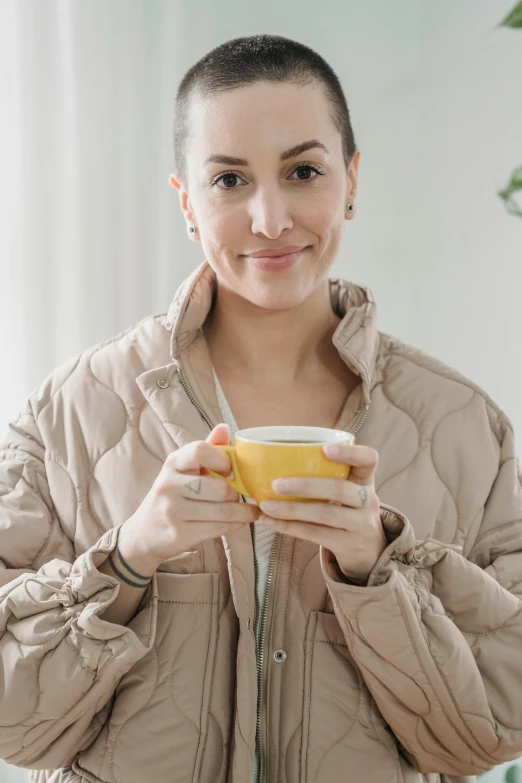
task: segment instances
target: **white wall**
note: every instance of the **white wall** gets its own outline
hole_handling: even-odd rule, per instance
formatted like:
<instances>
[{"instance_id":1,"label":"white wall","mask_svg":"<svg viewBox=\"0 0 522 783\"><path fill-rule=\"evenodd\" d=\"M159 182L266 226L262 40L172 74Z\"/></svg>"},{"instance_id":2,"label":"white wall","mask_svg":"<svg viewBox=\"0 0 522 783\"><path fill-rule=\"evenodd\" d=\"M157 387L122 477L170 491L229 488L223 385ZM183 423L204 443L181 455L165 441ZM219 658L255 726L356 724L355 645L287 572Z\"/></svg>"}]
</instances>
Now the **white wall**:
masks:
<instances>
[{"instance_id":1,"label":"white wall","mask_svg":"<svg viewBox=\"0 0 522 783\"><path fill-rule=\"evenodd\" d=\"M230 0L155 0L78 0L74 3L3 0L0 9L0 181L0 351L3 382L0 386L0 428L17 411L25 395L57 365L81 349L113 334L147 314L166 309L176 287L201 259L198 246L188 242L175 193L167 183L171 167L171 108L175 88L184 71L209 49L229 38L261 32L280 33L314 47L331 62L345 88L361 153L358 218L347 225L343 247L332 273L370 285L379 303L381 328L439 357L482 385L509 415L522 439L522 364L518 347L522 324L522 220L507 215L496 194L522 159L522 33L495 28L515 0L423 0L322 1L265 0L257 5Z\"/></svg>"}]
</instances>

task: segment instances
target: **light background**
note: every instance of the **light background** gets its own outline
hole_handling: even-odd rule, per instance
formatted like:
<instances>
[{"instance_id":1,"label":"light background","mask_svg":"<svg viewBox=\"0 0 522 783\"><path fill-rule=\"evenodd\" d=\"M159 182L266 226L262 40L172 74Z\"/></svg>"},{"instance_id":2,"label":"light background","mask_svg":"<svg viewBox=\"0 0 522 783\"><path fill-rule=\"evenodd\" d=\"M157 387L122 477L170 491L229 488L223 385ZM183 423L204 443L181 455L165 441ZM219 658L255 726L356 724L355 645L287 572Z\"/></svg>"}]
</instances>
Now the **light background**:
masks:
<instances>
[{"instance_id":1,"label":"light background","mask_svg":"<svg viewBox=\"0 0 522 783\"><path fill-rule=\"evenodd\" d=\"M347 224L342 249L331 273L370 286L377 299L381 328L449 363L484 388L512 419L519 441L522 435L522 364L519 347L522 322L522 220L508 215L496 194L522 159L522 32L496 28L515 0L394 0L322 0L266 0L255 5L238 0L63 0L0 0L0 430L17 413L25 397L53 368L81 350L126 328L147 314L166 310L178 285L202 259L200 245L189 242L175 192L167 181L173 165L171 138L173 96L183 73L208 50L230 38L258 33L279 33L313 47L331 63L345 88L361 157L357 219ZM0 765L0 782L24 780L26 775Z\"/></svg>"}]
</instances>

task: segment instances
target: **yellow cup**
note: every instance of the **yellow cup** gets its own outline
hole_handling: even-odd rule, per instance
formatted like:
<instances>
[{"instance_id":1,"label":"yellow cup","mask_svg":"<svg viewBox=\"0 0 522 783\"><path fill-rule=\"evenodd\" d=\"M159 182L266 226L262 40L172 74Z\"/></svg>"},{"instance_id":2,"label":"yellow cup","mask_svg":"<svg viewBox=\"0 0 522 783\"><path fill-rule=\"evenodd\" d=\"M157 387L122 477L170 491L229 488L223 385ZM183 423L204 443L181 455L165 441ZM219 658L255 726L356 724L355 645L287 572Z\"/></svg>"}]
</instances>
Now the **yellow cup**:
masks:
<instances>
[{"instance_id":1,"label":"yellow cup","mask_svg":"<svg viewBox=\"0 0 522 783\"><path fill-rule=\"evenodd\" d=\"M300 500L304 502L329 502L321 499L305 498L277 494L272 488L272 481L278 478L289 477L317 477L347 479L350 472L350 465L328 460L321 447L327 443L346 444L355 444L355 436L351 433L328 428L297 426L265 426L241 430L236 433L234 445L217 445L229 454L234 478L228 478L217 472L206 469L210 475L227 480L239 493L255 500L259 504L262 500L273 499Z\"/></svg>"}]
</instances>

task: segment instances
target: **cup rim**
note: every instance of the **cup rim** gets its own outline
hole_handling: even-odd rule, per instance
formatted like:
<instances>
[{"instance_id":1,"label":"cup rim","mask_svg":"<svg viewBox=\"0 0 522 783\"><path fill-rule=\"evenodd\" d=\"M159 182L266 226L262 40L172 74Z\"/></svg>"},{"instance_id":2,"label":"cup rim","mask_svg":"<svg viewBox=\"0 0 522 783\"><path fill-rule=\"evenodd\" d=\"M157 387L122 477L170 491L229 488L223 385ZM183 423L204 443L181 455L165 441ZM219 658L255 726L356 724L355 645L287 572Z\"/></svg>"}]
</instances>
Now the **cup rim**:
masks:
<instances>
[{"instance_id":1,"label":"cup rim","mask_svg":"<svg viewBox=\"0 0 522 783\"><path fill-rule=\"evenodd\" d=\"M236 432L234 438L244 442L262 444L267 446L312 447L329 443L344 443L348 440L353 442L354 438L353 433L329 428L294 425L289 426L279 425L246 428ZM309 443L290 443L284 438L285 433L294 439L300 437L300 429L304 440L310 435L315 435L318 439ZM263 430L264 438L258 435Z\"/></svg>"}]
</instances>

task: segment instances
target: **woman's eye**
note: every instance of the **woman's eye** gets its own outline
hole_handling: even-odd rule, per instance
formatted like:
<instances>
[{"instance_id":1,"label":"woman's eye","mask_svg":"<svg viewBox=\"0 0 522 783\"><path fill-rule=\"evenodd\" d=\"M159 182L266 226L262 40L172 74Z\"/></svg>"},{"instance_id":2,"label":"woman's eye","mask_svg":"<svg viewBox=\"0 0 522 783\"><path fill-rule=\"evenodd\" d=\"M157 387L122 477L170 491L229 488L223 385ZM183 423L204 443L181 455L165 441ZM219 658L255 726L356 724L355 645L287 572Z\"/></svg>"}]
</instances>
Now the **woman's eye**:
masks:
<instances>
[{"instance_id":1,"label":"woman's eye","mask_svg":"<svg viewBox=\"0 0 522 783\"><path fill-rule=\"evenodd\" d=\"M234 173L228 172L230 173L225 173L216 178L212 184L215 185L221 180L230 182L230 180L238 180L240 179L238 175ZM221 189L236 189L233 187L229 187L225 184Z\"/></svg>"},{"instance_id":2,"label":"woman's eye","mask_svg":"<svg viewBox=\"0 0 522 783\"><path fill-rule=\"evenodd\" d=\"M312 171L317 175L322 175L322 173L319 169L314 166L307 164L302 164L297 167L293 173L301 172L304 170L305 172ZM298 176L298 179L302 181L308 181L312 180L316 178L315 176L310 176L304 177Z\"/></svg>"}]
</instances>

